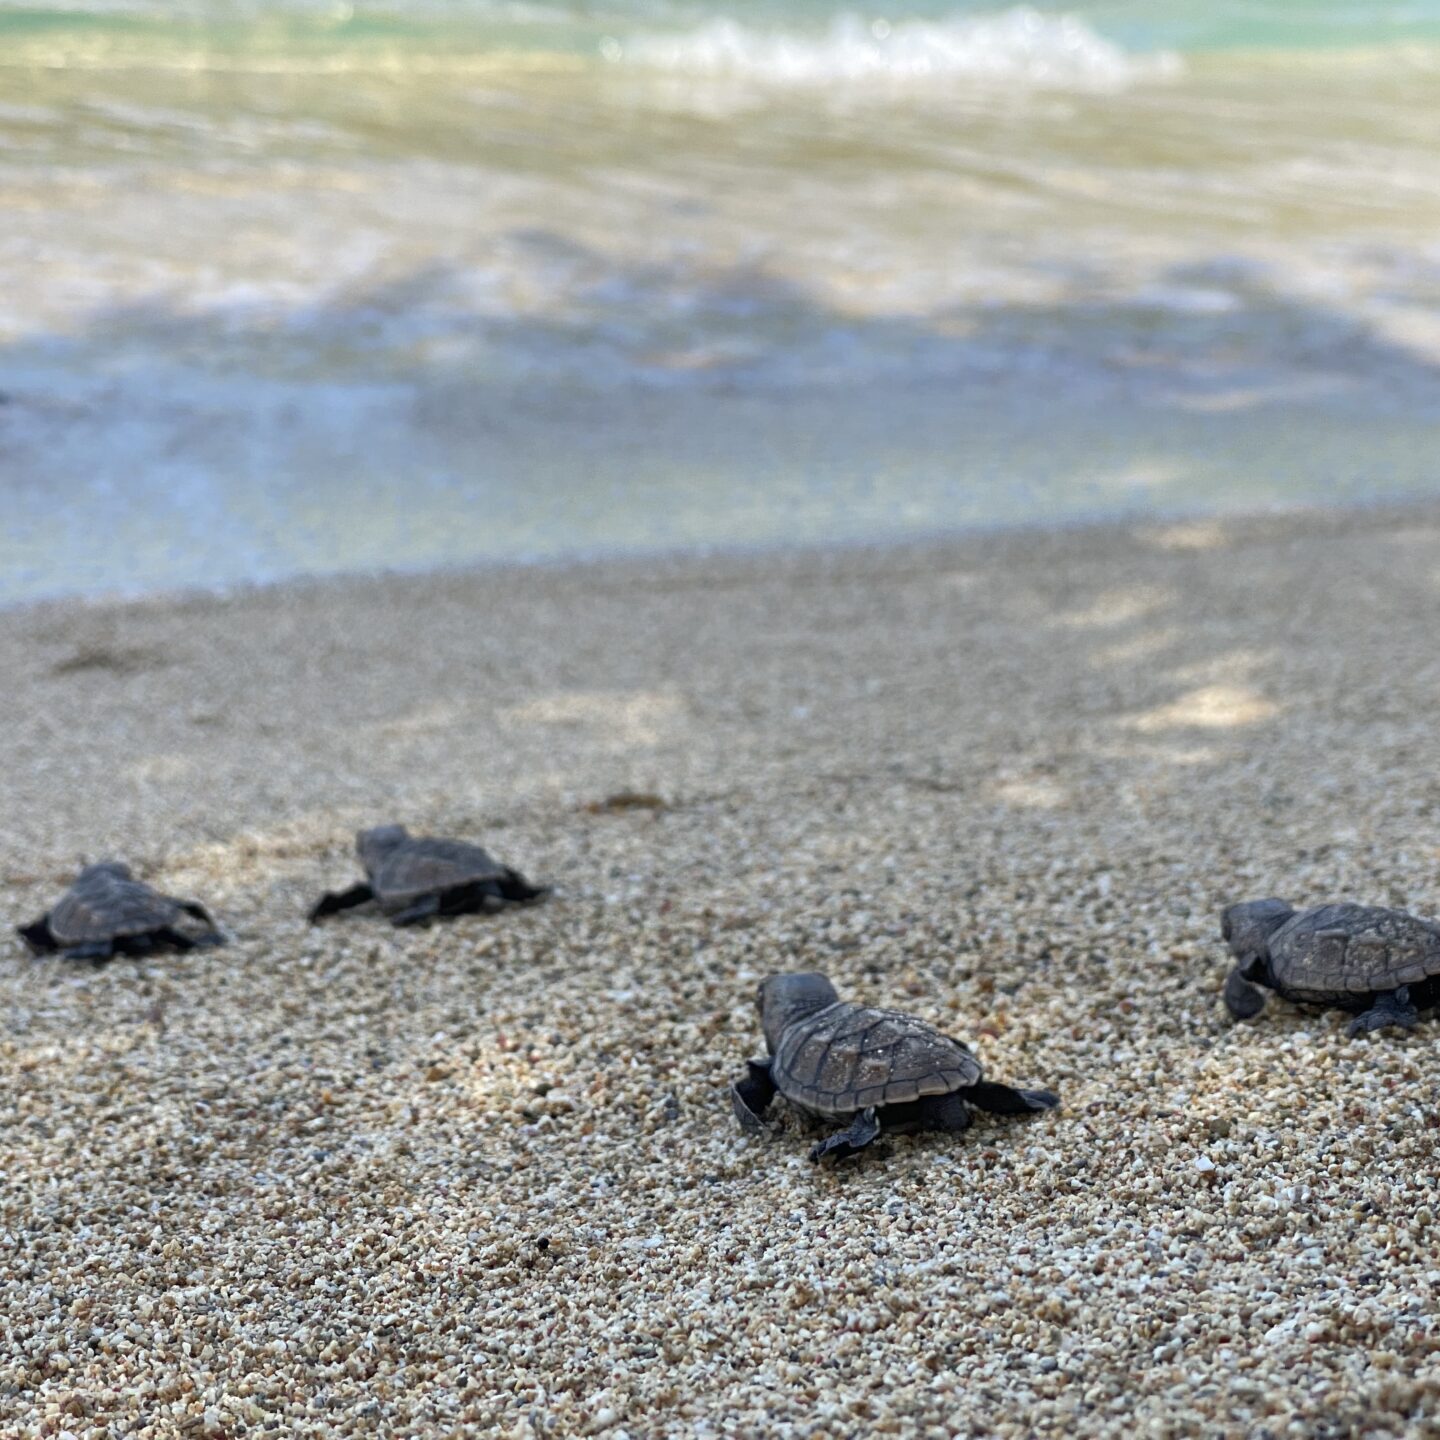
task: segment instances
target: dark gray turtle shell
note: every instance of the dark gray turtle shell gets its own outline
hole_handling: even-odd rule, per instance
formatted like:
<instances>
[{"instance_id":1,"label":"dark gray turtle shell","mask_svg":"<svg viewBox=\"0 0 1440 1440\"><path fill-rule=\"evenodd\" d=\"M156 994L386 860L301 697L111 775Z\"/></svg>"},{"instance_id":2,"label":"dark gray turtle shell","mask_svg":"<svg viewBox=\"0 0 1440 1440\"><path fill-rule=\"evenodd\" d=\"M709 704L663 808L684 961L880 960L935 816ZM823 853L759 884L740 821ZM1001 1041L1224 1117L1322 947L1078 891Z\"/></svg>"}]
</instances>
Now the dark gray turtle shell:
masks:
<instances>
[{"instance_id":1,"label":"dark gray turtle shell","mask_svg":"<svg viewBox=\"0 0 1440 1440\"><path fill-rule=\"evenodd\" d=\"M60 947L68 948L149 934L176 923L184 912L181 903L132 878L127 867L117 862L87 866L47 915L50 934Z\"/></svg>"},{"instance_id":2,"label":"dark gray turtle shell","mask_svg":"<svg viewBox=\"0 0 1440 1440\"><path fill-rule=\"evenodd\" d=\"M381 908L387 911L401 909L422 897L488 881L505 879L511 873L479 846L458 840L430 837L408 837L375 861L366 863L367 876Z\"/></svg>"},{"instance_id":3,"label":"dark gray turtle shell","mask_svg":"<svg viewBox=\"0 0 1440 1440\"><path fill-rule=\"evenodd\" d=\"M843 1117L868 1108L901 1104L974 1086L982 1077L982 1067L965 1046L918 1019L896 1012L838 1001L787 1026L772 1057L771 1076L780 1093L795 1106L821 1117Z\"/></svg>"},{"instance_id":4,"label":"dark gray turtle shell","mask_svg":"<svg viewBox=\"0 0 1440 1440\"><path fill-rule=\"evenodd\" d=\"M1339 902L1300 912L1271 935L1267 946L1276 988L1286 997L1303 1002L1342 1001L1350 997L1390 991L1440 977L1440 925L1398 910Z\"/></svg>"}]
</instances>

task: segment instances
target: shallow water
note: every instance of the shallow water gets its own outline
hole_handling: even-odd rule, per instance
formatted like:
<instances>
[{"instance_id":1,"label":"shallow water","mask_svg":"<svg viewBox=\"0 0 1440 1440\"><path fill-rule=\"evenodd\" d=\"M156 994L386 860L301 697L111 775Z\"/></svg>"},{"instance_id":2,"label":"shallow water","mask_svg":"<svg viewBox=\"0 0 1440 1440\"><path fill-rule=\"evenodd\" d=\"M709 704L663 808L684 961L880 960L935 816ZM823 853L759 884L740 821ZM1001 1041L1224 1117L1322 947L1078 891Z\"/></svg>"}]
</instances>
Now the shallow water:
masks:
<instances>
[{"instance_id":1,"label":"shallow water","mask_svg":"<svg viewBox=\"0 0 1440 1440\"><path fill-rule=\"evenodd\" d=\"M564 5L427 0L386 6L85 0L68 8L0 8L0 599L695 544L895 537L964 526L1434 493L1440 420L1440 3L1096 4L1062 12L925 1L858 12L808 1Z\"/></svg>"}]
</instances>

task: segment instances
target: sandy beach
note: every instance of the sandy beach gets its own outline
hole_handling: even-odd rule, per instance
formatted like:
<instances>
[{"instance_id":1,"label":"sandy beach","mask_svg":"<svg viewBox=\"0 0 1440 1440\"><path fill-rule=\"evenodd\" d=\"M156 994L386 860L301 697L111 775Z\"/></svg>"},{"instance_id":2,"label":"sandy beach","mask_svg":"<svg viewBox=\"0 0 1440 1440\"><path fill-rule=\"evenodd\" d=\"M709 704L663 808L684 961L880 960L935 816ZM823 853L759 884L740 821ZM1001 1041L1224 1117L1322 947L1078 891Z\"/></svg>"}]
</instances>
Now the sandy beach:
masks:
<instances>
[{"instance_id":1,"label":"sandy beach","mask_svg":"<svg viewBox=\"0 0 1440 1440\"><path fill-rule=\"evenodd\" d=\"M1440 510L1405 510L1006 535L886 550L733 556L293 585L233 595L0 611L0 665L6 678L0 838L0 1432L7 1437L329 1436L1440 1435L1437 1027L1347 1041L1343 1016L1272 1002L1258 1022L1235 1027L1220 1007L1219 906L1240 897L1353 898L1437 913L1440 845ZM848 997L910 1010L971 1043L994 1078L1059 1090L1063 1109L1023 1121L981 1115L967 1135L891 1139L848 1165L816 1168L793 1118L773 1141L738 1134L725 1086L761 1044L752 993L768 971L824 969ZM363 911L312 929L304 910L321 891L354 879L353 829L390 819L476 839L556 892L543 906L402 933ZM165 889L204 900L233 939L227 949L94 967L33 960L9 928L44 911L84 859L113 855ZM606 809L625 790L663 796L665 808Z\"/></svg>"}]
</instances>

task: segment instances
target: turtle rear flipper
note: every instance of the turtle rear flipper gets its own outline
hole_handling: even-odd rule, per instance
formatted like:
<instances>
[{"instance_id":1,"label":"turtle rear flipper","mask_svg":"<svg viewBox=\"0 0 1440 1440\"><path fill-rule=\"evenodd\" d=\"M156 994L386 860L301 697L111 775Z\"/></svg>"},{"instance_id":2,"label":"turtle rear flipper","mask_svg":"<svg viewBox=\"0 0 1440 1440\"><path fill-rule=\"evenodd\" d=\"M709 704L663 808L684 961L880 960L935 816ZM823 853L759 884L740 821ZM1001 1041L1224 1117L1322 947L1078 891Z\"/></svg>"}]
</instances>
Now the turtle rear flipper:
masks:
<instances>
[{"instance_id":1,"label":"turtle rear flipper","mask_svg":"<svg viewBox=\"0 0 1440 1440\"><path fill-rule=\"evenodd\" d=\"M49 918L48 913L29 925L18 927L16 932L25 942L36 955L53 953L60 947L49 927Z\"/></svg>"},{"instance_id":2,"label":"turtle rear flipper","mask_svg":"<svg viewBox=\"0 0 1440 1440\"><path fill-rule=\"evenodd\" d=\"M972 1104L991 1113L1008 1115L1030 1113L1055 1108L1060 1104L1059 1097L1052 1092L1040 1089L1023 1089L982 1080L964 1090L963 1097Z\"/></svg>"},{"instance_id":3,"label":"turtle rear flipper","mask_svg":"<svg viewBox=\"0 0 1440 1440\"><path fill-rule=\"evenodd\" d=\"M497 883L500 893L505 900L515 903L526 903L545 898L549 893L549 887L532 885L520 872L506 866Z\"/></svg>"},{"instance_id":4,"label":"turtle rear flipper","mask_svg":"<svg viewBox=\"0 0 1440 1440\"><path fill-rule=\"evenodd\" d=\"M369 884L362 882L340 892L327 892L312 908L309 914L310 923L315 923L326 916L367 903L374 898L374 892Z\"/></svg>"}]
</instances>

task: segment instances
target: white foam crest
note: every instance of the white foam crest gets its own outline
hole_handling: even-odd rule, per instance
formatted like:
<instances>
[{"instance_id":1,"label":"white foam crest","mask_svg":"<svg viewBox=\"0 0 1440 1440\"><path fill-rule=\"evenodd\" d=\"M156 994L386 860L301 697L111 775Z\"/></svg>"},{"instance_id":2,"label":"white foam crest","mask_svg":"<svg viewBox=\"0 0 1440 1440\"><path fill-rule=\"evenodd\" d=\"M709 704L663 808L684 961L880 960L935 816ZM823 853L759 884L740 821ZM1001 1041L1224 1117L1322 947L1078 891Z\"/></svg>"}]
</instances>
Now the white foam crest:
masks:
<instances>
[{"instance_id":1,"label":"white foam crest","mask_svg":"<svg viewBox=\"0 0 1440 1440\"><path fill-rule=\"evenodd\" d=\"M1172 55L1135 56L1099 35L1073 15L1047 16L1027 6L1000 13L939 21L866 19L856 14L841 15L819 34L757 29L720 17L682 34L637 36L625 42L608 38L601 47L604 59L683 74L739 78L779 85L815 85L834 82L913 81L959 77L1063 86L1090 85L1106 87L1174 69L1179 62Z\"/></svg>"}]
</instances>

